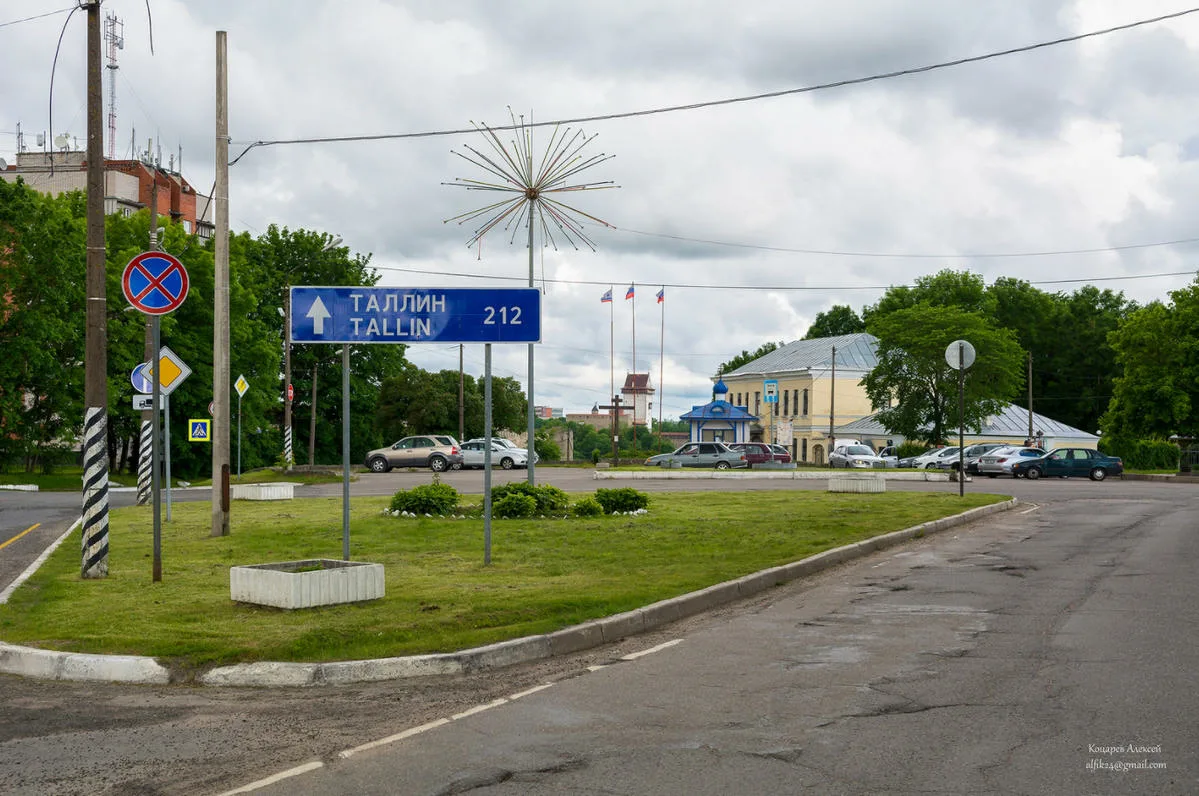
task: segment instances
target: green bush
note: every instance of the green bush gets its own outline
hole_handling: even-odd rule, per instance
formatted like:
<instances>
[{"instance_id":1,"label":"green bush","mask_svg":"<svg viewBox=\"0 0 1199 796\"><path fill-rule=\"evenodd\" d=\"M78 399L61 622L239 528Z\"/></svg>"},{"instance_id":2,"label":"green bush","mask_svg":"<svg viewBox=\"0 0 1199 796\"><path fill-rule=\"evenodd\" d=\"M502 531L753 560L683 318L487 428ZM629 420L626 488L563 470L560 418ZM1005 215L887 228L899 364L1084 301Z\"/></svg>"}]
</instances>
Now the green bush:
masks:
<instances>
[{"instance_id":1,"label":"green bush","mask_svg":"<svg viewBox=\"0 0 1199 796\"><path fill-rule=\"evenodd\" d=\"M500 485L492 489L492 495L493 503L511 495L520 495L530 497L535 501L536 513L547 514L564 511L568 505L568 497L564 491L551 485L544 485L534 486L525 481L521 481Z\"/></svg>"},{"instance_id":2,"label":"green bush","mask_svg":"<svg viewBox=\"0 0 1199 796\"><path fill-rule=\"evenodd\" d=\"M573 516L580 517L592 517L602 515L604 511L603 507L595 498L587 497L576 502L572 508Z\"/></svg>"},{"instance_id":3,"label":"green bush","mask_svg":"<svg viewBox=\"0 0 1199 796\"><path fill-rule=\"evenodd\" d=\"M492 508L492 516L499 518L523 518L533 516L537 510L537 500L531 496L513 492L506 495L497 501L493 501Z\"/></svg>"},{"instance_id":4,"label":"green bush","mask_svg":"<svg viewBox=\"0 0 1199 796\"><path fill-rule=\"evenodd\" d=\"M595 499L602 506L604 513L609 514L616 512L627 512L647 508L649 504L649 499L648 495L629 487L609 489L600 488L596 492Z\"/></svg>"},{"instance_id":5,"label":"green bush","mask_svg":"<svg viewBox=\"0 0 1199 796\"><path fill-rule=\"evenodd\" d=\"M1139 439L1121 436L1101 437L1098 447L1103 453L1121 458L1125 468L1145 470L1175 470L1179 467L1180 449L1175 443L1159 439Z\"/></svg>"},{"instance_id":6,"label":"green bush","mask_svg":"<svg viewBox=\"0 0 1199 796\"><path fill-rule=\"evenodd\" d=\"M390 509L397 512L402 511L418 514L444 515L452 511L458 504L460 495L455 488L447 484L436 482L431 484L418 486L410 490L401 490L395 493L390 504Z\"/></svg>"},{"instance_id":7,"label":"green bush","mask_svg":"<svg viewBox=\"0 0 1199 796\"><path fill-rule=\"evenodd\" d=\"M597 448L592 451L591 458L592 464L598 464L601 458L600 452Z\"/></svg>"},{"instance_id":8,"label":"green bush","mask_svg":"<svg viewBox=\"0 0 1199 796\"><path fill-rule=\"evenodd\" d=\"M928 446L924 443L908 441L898 447L896 456L901 459L918 456L922 454L928 450Z\"/></svg>"}]
</instances>

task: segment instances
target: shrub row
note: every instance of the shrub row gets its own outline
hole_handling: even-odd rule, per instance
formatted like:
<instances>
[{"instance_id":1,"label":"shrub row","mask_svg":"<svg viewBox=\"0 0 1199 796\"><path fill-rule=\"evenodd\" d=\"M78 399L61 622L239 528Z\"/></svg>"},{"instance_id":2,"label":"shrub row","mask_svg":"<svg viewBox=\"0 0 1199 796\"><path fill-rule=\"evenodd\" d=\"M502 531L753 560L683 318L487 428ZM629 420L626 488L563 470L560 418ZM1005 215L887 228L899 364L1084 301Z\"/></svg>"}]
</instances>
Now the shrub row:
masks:
<instances>
[{"instance_id":1,"label":"shrub row","mask_svg":"<svg viewBox=\"0 0 1199 796\"><path fill-rule=\"evenodd\" d=\"M534 486L525 482L514 482L492 488L492 516L499 518L518 518L563 513L568 509L569 501L566 492L551 485ZM395 492L390 504L390 511L417 514L443 515L451 513L458 504L461 496L453 486L437 481L433 483ZM579 499L570 510L575 516L588 517L619 512L623 513L647 509L649 502L649 496L630 487L613 489L598 489L595 496Z\"/></svg>"},{"instance_id":2,"label":"shrub row","mask_svg":"<svg viewBox=\"0 0 1199 796\"><path fill-rule=\"evenodd\" d=\"M1151 470L1164 469L1177 469L1179 465L1180 449L1176 444L1165 440L1155 439L1140 439L1118 436L1105 436L1100 439L1099 448L1103 453L1121 458L1126 468Z\"/></svg>"}]
</instances>

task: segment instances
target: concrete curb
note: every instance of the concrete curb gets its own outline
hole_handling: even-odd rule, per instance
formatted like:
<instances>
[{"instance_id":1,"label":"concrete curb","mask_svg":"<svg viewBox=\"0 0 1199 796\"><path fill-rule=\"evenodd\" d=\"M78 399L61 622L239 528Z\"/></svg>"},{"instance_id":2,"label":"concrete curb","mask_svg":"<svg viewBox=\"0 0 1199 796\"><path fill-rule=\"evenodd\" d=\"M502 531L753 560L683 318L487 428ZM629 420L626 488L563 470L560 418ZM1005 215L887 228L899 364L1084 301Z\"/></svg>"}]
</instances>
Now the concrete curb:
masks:
<instances>
[{"instance_id":1,"label":"concrete curb","mask_svg":"<svg viewBox=\"0 0 1199 796\"><path fill-rule=\"evenodd\" d=\"M950 481L948 472L932 470L915 470L904 472L892 470L800 471L729 470L721 471L703 469L689 470L663 469L657 470L633 471L595 471L593 480L825 480L843 474L870 475L896 481L944 482Z\"/></svg>"},{"instance_id":2,"label":"concrete curb","mask_svg":"<svg viewBox=\"0 0 1199 796\"><path fill-rule=\"evenodd\" d=\"M262 662L221 667L208 671L195 680L203 685L233 687L306 687L480 672L584 650L636 635L770 589L865 555L1016 507L1019 502L1015 498L945 518L829 550L789 564L771 568L624 613L586 622L545 635L531 636L451 653L323 663ZM171 673L153 658L133 656L109 656L49 651L0 643L0 672L44 679L155 684L171 683Z\"/></svg>"},{"instance_id":3,"label":"concrete curb","mask_svg":"<svg viewBox=\"0 0 1199 796\"><path fill-rule=\"evenodd\" d=\"M35 492L40 491L38 485L34 484L0 484L0 490L13 491L20 491Z\"/></svg>"}]
</instances>

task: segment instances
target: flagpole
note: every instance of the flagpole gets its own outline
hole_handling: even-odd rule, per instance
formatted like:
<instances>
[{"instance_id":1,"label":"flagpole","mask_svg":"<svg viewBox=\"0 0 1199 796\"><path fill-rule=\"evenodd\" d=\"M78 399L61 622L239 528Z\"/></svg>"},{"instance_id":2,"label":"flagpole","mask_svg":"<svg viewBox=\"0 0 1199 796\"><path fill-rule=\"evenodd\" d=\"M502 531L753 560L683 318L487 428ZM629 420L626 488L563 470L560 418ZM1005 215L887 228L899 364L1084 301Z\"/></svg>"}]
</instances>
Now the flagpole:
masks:
<instances>
[{"instance_id":1,"label":"flagpole","mask_svg":"<svg viewBox=\"0 0 1199 796\"><path fill-rule=\"evenodd\" d=\"M660 349L660 368L659 391L659 422L657 431L660 439L661 432L664 395L664 317L665 308L664 297L664 285L659 295L659 303L661 307Z\"/></svg>"},{"instance_id":2,"label":"flagpole","mask_svg":"<svg viewBox=\"0 0 1199 796\"><path fill-rule=\"evenodd\" d=\"M635 283L631 283L630 288L632 292L632 361L633 385L634 391L633 396L632 419L631 419L633 442L633 451L635 457L636 455L636 434L637 430L636 423L637 400L636 385L637 364L636 359L635 320Z\"/></svg>"},{"instance_id":3,"label":"flagpole","mask_svg":"<svg viewBox=\"0 0 1199 796\"><path fill-rule=\"evenodd\" d=\"M612 293L615 287L611 285L609 290L610 320L610 386L609 401L613 401L615 397L614 384L614 303Z\"/></svg>"}]
</instances>

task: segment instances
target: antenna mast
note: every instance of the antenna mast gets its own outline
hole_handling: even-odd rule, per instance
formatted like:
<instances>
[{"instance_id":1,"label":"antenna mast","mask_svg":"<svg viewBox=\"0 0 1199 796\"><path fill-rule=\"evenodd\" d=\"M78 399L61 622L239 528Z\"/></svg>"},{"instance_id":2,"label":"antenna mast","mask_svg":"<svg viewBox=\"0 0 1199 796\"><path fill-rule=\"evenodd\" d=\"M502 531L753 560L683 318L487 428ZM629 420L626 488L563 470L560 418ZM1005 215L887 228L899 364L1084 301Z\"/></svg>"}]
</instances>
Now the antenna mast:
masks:
<instances>
[{"instance_id":1,"label":"antenna mast","mask_svg":"<svg viewBox=\"0 0 1199 796\"><path fill-rule=\"evenodd\" d=\"M104 38L107 43L107 61L106 66L109 78L109 105L107 122L108 132L108 147L107 160L115 160L116 132L116 101L115 86L116 72L119 67L117 61L117 51L123 48L123 21L117 18L114 14L110 13L105 17L104 30Z\"/></svg>"}]
</instances>

